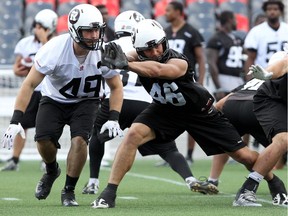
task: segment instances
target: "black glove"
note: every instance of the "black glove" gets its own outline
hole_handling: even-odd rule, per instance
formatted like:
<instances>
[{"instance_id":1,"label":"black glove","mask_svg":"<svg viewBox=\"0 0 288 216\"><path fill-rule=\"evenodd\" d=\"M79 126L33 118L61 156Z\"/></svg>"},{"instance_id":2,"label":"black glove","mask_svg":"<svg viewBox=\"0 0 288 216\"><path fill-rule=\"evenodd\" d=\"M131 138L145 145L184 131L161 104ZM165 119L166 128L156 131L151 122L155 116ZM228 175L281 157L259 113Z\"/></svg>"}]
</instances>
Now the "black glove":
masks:
<instances>
[{"instance_id":1,"label":"black glove","mask_svg":"<svg viewBox=\"0 0 288 216\"><path fill-rule=\"evenodd\" d=\"M128 62L125 54L124 54L122 49L121 46L113 42L111 42L106 45L105 44L105 49L106 50L102 51L102 55L101 59L102 65L104 65L110 68L115 69L122 69L127 70L128 68Z\"/></svg>"},{"instance_id":2,"label":"black glove","mask_svg":"<svg viewBox=\"0 0 288 216\"><path fill-rule=\"evenodd\" d=\"M111 63L112 60L115 59L115 53L111 46L110 47L108 43L107 45L106 43L105 48L104 50L102 46L101 49L101 66L105 66L111 69L115 69L115 66L112 64Z\"/></svg>"}]
</instances>

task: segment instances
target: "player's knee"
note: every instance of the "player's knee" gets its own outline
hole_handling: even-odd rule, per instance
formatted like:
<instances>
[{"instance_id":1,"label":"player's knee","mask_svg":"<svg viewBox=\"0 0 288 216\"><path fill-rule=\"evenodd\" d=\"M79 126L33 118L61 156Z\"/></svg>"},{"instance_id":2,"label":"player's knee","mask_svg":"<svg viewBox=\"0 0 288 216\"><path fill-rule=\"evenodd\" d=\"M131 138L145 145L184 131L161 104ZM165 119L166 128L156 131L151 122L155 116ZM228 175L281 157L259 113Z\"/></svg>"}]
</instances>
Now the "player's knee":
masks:
<instances>
[{"instance_id":1,"label":"player's knee","mask_svg":"<svg viewBox=\"0 0 288 216\"><path fill-rule=\"evenodd\" d=\"M278 149L284 152L287 151L288 145L287 132L285 132L277 134L274 138L273 136L273 141L271 145L274 145L276 148L276 145Z\"/></svg>"},{"instance_id":2,"label":"player's knee","mask_svg":"<svg viewBox=\"0 0 288 216\"><path fill-rule=\"evenodd\" d=\"M250 150L248 147L245 147L245 148L238 150L232 154L233 158L233 159L244 165L245 165L248 170L251 170L258 157L258 152Z\"/></svg>"}]
</instances>

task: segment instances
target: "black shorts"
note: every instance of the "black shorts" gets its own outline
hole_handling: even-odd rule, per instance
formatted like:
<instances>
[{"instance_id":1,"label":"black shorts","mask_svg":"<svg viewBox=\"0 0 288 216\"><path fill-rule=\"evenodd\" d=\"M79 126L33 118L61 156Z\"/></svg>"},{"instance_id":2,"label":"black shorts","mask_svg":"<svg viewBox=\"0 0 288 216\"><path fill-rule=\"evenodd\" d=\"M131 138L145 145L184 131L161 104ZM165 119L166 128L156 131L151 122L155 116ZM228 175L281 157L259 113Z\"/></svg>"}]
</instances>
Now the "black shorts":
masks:
<instances>
[{"instance_id":1,"label":"black shorts","mask_svg":"<svg viewBox=\"0 0 288 216\"><path fill-rule=\"evenodd\" d=\"M25 129L31 128L35 127L36 116L38 111L39 104L42 96L40 91L34 91L31 98L27 108L23 116L23 118L20 123L21 123L22 127Z\"/></svg>"},{"instance_id":2,"label":"black shorts","mask_svg":"<svg viewBox=\"0 0 288 216\"><path fill-rule=\"evenodd\" d=\"M124 99L121 111L119 118L119 124L122 130L129 128L137 116L150 105L150 103L141 101L131 100ZM173 141L166 143L162 143L161 145L157 145L154 140L153 140L139 147L138 150L142 156L152 155L164 153L172 151L178 151L175 141ZM103 124L108 120L109 116L109 99L105 99L101 104L101 108L99 110L98 114L97 114L94 126L94 133L99 133L100 130Z\"/></svg>"},{"instance_id":3,"label":"black shorts","mask_svg":"<svg viewBox=\"0 0 288 216\"><path fill-rule=\"evenodd\" d=\"M87 100L77 103L69 104L65 104L57 102L46 96L43 96L40 102L39 109L37 114L36 123L36 130L35 141L42 140L51 140L59 149L60 147L58 141L61 135L62 135L63 129L66 124L70 126L71 139L77 136L81 136L88 144L88 139L90 138L98 107L99 103L99 100Z\"/></svg>"},{"instance_id":4,"label":"black shorts","mask_svg":"<svg viewBox=\"0 0 288 216\"><path fill-rule=\"evenodd\" d=\"M161 143L166 143L174 140L186 130L195 140L207 155L212 155L227 152L233 152L246 146L238 133L231 123L225 118L221 112L218 112L213 106L208 112L196 113L184 108L174 107L152 103L151 105L136 118L134 122L143 123L155 131L156 137L154 141L157 145L161 145Z\"/></svg>"},{"instance_id":5,"label":"black shorts","mask_svg":"<svg viewBox=\"0 0 288 216\"><path fill-rule=\"evenodd\" d=\"M245 134L250 134L261 144L265 147L267 147L270 143L266 137L266 136L253 111L253 100L227 100L224 105L222 110L224 114L225 118L226 116L232 124L236 129L241 136Z\"/></svg>"},{"instance_id":6,"label":"black shorts","mask_svg":"<svg viewBox=\"0 0 288 216\"><path fill-rule=\"evenodd\" d=\"M283 132L287 132L287 104L274 100L269 97L266 97L264 93L263 95L260 88L259 94L258 91L254 97L254 112L256 117L263 129L269 142L272 142L272 138L277 134Z\"/></svg>"}]
</instances>

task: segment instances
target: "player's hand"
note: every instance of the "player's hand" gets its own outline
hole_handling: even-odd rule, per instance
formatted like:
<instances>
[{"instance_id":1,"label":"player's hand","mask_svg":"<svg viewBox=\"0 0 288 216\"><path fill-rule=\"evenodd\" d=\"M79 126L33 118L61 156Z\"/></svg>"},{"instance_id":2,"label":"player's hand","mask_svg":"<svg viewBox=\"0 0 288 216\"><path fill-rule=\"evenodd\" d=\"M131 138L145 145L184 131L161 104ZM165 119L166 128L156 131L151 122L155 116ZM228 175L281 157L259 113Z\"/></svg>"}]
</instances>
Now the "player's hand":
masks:
<instances>
[{"instance_id":1,"label":"player's hand","mask_svg":"<svg viewBox=\"0 0 288 216\"><path fill-rule=\"evenodd\" d=\"M113 42L109 42L111 43L106 44L104 49L101 50L102 54L101 60L101 64L106 66L112 69L128 69L128 61L120 45L117 44Z\"/></svg>"},{"instance_id":2,"label":"player's hand","mask_svg":"<svg viewBox=\"0 0 288 216\"><path fill-rule=\"evenodd\" d=\"M111 139L111 137L113 138L117 136L122 137L123 137L123 131L122 131L118 122L119 121L109 120L102 126L102 127L100 131L100 134L104 133L107 129L108 130L108 134Z\"/></svg>"},{"instance_id":3,"label":"player's hand","mask_svg":"<svg viewBox=\"0 0 288 216\"><path fill-rule=\"evenodd\" d=\"M259 65L251 65L249 68L248 76L249 75L254 75L252 76L258 79L264 80L268 80L272 78L273 73L268 71L267 71Z\"/></svg>"},{"instance_id":4,"label":"player's hand","mask_svg":"<svg viewBox=\"0 0 288 216\"><path fill-rule=\"evenodd\" d=\"M1 143L4 149L5 148L11 149L13 146L14 140L17 134L20 134L23 139L25 139L25 132L23 128L20 123L16 124L10 124L8 128L3 136L1 140Z\"/></svg>"}]
</instances>

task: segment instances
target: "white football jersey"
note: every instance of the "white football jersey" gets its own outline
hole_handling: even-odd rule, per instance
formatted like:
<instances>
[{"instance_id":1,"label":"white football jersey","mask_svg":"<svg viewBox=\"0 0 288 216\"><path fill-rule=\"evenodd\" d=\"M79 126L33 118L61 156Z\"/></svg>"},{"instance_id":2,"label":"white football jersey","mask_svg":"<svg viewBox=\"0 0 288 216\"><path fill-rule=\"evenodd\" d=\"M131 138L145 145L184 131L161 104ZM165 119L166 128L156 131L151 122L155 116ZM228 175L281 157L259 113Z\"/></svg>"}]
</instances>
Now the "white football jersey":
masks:
<instances>
[{"instance_id":1,"label":"white football jersey","mask_svg":"<svg viewBox=\"0 0 288 216\"><path fill-rule=\"evenodd\" d=\"M276 52L283 50L284 43L288 43L288 24L281 22L279 29L276 31L269 26L267 22L263 22L263 23L256 26L251 29L248 33L245 40L244 47L247 49L253 49L257 50L257 56L255 60L255 64L258 64L262 66L262 67L266 67L271 56Z\"/></svg>"},{"instance_id":2,"label":"white football jersey","mask_svg":"<svg viewBox=\"0 0 288 216\"><path fill-rule=\"evenodd\" d=\"M16 45L14 50L14 54L17 55L21 55L23 59L24 58L31 58L32 61L34 61L35 56L38 51L42 46L42 43L41 43L36 40L34 35L30 35L32 36L28 36L20 40ZM41 84L39 84L35 89L35 91L40 91L41 89Z\"/></svg>"},{"instance_id":3,"label":"white football jersey","mask_svg":"<svg viewBox=\"0 0 288 216\"><path fill-rule=\"evenodd\" d=\"M152 99L140 82L137 74L133 72L130 71L120 70L120 74L123 85L123 99L142 101L151 103ZM114 42L120 45L124 53L128 52L134 49L132 44L131 37L129 36L125 36L113 41ZM108 99L110 96L110 89L106 83L105 86L105 94Z\"/></svg>"},{"instance_id":4,"label":"white football jersey","mask_svg":"<svg viewBox=\"0 0 288 216\"><path fill-rule=\"evenodd\" d=\"M101 54L99 50L89 52L84 62L80 64L73 51L73 40L68 33L53 38L44 45L37 53L35 57L35 66L36 70L45 75L46 75L42 83L42 95L47 96L61 103L75 103L89 99L97 99L103 96L102 76L105 78L110 78L118 74L114 71L109 72L102 75L101 70L97 68L100 64L101 58Z\"/></svg>"}]
</instances>

